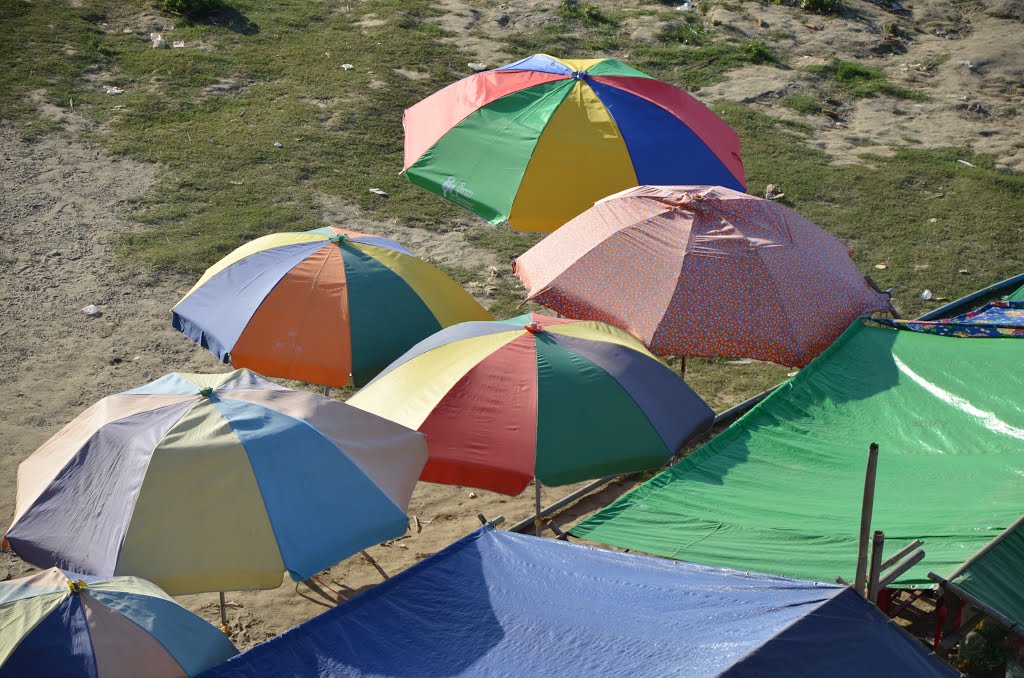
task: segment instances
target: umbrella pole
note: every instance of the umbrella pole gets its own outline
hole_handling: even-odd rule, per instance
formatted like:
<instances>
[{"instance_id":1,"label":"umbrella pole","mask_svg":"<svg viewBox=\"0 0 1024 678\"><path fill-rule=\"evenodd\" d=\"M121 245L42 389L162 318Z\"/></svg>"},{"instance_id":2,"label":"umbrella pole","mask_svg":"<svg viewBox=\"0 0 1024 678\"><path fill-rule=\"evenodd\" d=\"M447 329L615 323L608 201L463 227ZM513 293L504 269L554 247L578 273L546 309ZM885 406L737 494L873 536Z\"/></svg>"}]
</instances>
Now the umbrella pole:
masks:
<instances>
[{"instance_id":1,"label":"umbrella pole","mask_svg":"<svg viewBox=\"0 0 1024 678\"><path fill-rule=\"evenodd\" d=\"M221 631L227 635L228 633L228 628L226 612L225 601L225 595L222 590L219 594L219 602L221 621Z\"/></svg>"},{"instance_id":2,"label":"umbrella pole","mask_svg":"<svg viewBox=\"0 0 1024 678\"><path fill-rule=\"evenodd\" d=\"M323 394L325 397L329 397L330 391L330 387L325 385L323 388Z\"/></svg>"},{"instance_id":3,"label":"umbrella pole","mask_svg":"<svg viewBox=\"0 0 1024 678\"><path fill-rule=\"evenodd\" d=\"M535 477L535 532L536 536L541 536L542 532L541 501L541 482Z\"/></svg>"},{"instance_id":4,"label":"umbrella pole","mask_svg":"<svg viewBox=\"0 0 1024 678\"><path fill-rule=\"evenodd\" d=\"M681 378L685 378L685 371L686 367L685 360L685 356L680 356L680 365L679 372Z\"/></svg>"}]
</instances>

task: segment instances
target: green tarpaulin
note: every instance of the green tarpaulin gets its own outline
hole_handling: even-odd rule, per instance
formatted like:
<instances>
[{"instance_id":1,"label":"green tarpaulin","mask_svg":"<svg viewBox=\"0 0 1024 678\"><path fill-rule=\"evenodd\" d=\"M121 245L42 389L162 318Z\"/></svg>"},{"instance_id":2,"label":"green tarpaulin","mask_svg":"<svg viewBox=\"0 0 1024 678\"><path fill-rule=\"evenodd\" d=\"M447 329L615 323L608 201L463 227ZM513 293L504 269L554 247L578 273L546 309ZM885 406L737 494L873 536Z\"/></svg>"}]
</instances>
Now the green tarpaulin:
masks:
<instances>
[{"instance_id":1,"label":"green tarpaulin","mask_svg":"<svg viewBox=\"0 0 1024 678\"><path fill-rule=\"evenodd\" d=\"M964 565L949 581L1015 625L1018 630L1024 629L1024 546L1024 517L1018 523L999 537Z\"/></svg>"},{"instance_id":2,"label":"green tarpaulin","mask_svg":"<svg viewBox=\"0 0 1024 678\"><path fill-rule=\"evenodd\" d=\"M930 585L928 570L947 575L1017 519L1024 504L1024 346L1020 339L946 337L865 325L858 321L815 361L716 438L680 462L570 530L574 536L676 559L830 582L837 576L853 582L867 452L871 441L880 444L873 527L887 533L887 556L916 538L924 539L925 560L896 582L900 587Z\"/></svg>"},{"instance_id":3,"label":"green tarpaulin","mask_svg":"<svg viewBox=\"0 0 1024 678\"><path fill-rule=\"evenodd\" d=\"M1008 300L1024 300L1024 286L1021 287L1007 297Z\"/></svg>"}]
</instances>

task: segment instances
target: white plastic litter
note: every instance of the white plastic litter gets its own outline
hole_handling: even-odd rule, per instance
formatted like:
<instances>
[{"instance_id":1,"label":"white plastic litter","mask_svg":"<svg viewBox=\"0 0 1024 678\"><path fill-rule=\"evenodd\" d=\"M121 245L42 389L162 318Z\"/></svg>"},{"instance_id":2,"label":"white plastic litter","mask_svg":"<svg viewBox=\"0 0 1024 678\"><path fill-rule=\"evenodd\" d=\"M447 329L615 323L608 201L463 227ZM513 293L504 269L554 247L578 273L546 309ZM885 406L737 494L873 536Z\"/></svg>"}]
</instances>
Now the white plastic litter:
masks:
<instances>
[{"instance_id":1,"label":"white plastic litter","mask_svg":"<svg viewBox=\"0 0 1024 678\"><path fill-rule=\"evenodd\" d=\"M344 70L349 71L347 70L351 70L354 68L353 64L345 63L341 65L341 69Z\"/></svg>"},{"instance_id":2,"label":"white plastic litter","mask_svg":"<svg viewBox=\"0 0 1024 678\"><path fill-rule=\"evenodd\" d=\"M467 64L470 69L476 72L480 72L488 70L488 65L484 63L475 62L471 62Z\"/></svg>"},{"instance_id":3,"label":"white plastic litter","mask_svg":"<svg viewBox=\"0 0 1024 678\"><path fill-rule=\"evenodd\" d=\"M88 316L92 318L97 318L103 315L102 310L96 305L91 304L82 308L81 312Z\"/></svg>"},{"instance_id":4,"label":"white plastic litter","mask_svg":"<svg viewBox=\"0 0 1024 678\"><path fill-rule=\"evenodd\" d=\"M124 93L123 89L116 87L106 87L106 94L111 95L119 95Z\"/></svg>"},{"instance_id":5,"label":"white plastic litter","mask_svg":"<svg viewBox=\"0 0 1024 678\"><path fill-rule=\"evenodd\" d=\"M976 168L976 166L971 163L970 162L958 159L956 162L963 165L974 168Z\"/></svg>"},{"instance_id":6,"label":"white plastic litter","mask_svg":"<svg viewBox=\"0 0 1024 678\"><path fill-rule=\"evenodd\" d=\"M933 299L933 294L930 289L925 289L920 295L920 299L927 301Z\"/></svg>"},{"instance_id":7,"label":"white plastic litter","mask_svg":"<svg viewBox=\"0 0 1024 678\"><path fill-rule=\"evenodd\" d=\"M273 144L275 148L283 148L283 144L280 143L280 142L276 142Z\"/></svg>"},{"instance_id":8,"label":"white plastic litter","mask_svg":"<svg viewBox=\"0 0 1024 678\"><path fill-rule=\"evenodd\" d=\"M381 189L377 188L369 188L369 192L376 195L384 197L388 197L388 193L387 193Z\"/></svg>"},{"instance_id":9,"label":"white plastic litter","mask_svg":"<svg viewBox=\"0 0 1024 678\"><path fill-rule=\"evenodd\" d=\"M150 37L153 49L162 49L167 47L166 41L161 34L157 33L150 33Z\"/></svg>"},{"instance_id":10,"label":"white plastic litter","mask_svg":"<svg viewBox=\"0 0 1024 678\"><path fill-rule=\"evenodd\" d=\"M178 40L180 41L175 41L172 43L172 47L175 48L183 48L185 47L185 43L186 42Z\"/></svg>"}]
</instances>

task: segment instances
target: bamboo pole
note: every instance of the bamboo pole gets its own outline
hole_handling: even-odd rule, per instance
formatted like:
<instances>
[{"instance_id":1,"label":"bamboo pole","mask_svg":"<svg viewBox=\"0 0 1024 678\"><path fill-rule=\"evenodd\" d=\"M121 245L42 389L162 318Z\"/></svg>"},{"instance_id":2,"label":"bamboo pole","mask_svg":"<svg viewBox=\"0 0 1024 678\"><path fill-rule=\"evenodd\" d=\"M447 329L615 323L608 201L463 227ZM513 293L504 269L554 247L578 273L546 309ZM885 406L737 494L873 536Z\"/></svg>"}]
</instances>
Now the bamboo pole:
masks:
<instances>
[{"instance_id":1,"label":"bamboo pole","mask_svg":"<svg viewBox=\"0 0 1024 678\"><path fill-rule=\"evenodd\" d=\"M915 549L923 545L924 541L917 539L905 547L892 556L881 563L880 567L883 572L895 564L905 556Z\"/></svg>"},{"instance_id":2,"label":"bamboo pole","mask_svg":"<svg viewBox=\"0 0 1024 678\"><path fill-rule=\"evenodd\" d=\"M858 550L858 556L854 584L854 589L863 596L865 591L868 556L868 550L875 484L877 467L878 445L874 442L870 444L865 480L862 508Z\"/></svg>"},{"instance_id":3,"label":"bamboo pole","mask_svg":"<svg viewBox=\"0 0 1024 678\"><path fill-rule=\"evenodd\" d=\"M868 577L868 600L873 604L877 604L877 600L879 588L880 572L880 568L884 546L884 533L877 529L873 534L869 574Z\"/></svg>"},{"instance_id":4,"label":"bamboo pole","mask_svg":"<svg viewBox=\"0 0 1024 678\"><path fill-rule=\"evenodd\" d=\"M330 393L330 387L325 385L323 388L323 394L325 397L329 397Z\"/></svg>"}]
</instances>

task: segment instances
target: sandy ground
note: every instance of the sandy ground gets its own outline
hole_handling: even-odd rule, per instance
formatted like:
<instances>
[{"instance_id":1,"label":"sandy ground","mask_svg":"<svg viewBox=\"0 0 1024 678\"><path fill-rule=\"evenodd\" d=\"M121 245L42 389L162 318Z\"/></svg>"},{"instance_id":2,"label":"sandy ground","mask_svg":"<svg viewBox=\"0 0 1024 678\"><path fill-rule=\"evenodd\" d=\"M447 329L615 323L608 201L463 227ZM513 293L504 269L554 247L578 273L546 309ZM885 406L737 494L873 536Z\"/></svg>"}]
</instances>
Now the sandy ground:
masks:
<instances>
[{"instance_id":1,"label":"sandy ground","mask_svg":"<svg viewBox=\"0 0 1024 678\"><path fill-rule=\"evenodd\" d=\"M168 310L192 282L175 276L125 269L111 251L112 236L138 227L123 217L125 200L145 193L163 169L106 157L101 151L74 140L74 134L88 129L88 122L59 110L41 108L40 114L63 122L68 134L28 144L0 128L0 380L6 388L0 424L0 517L13 513L16 466L63 425L97 399L138 385L172 371L224 371L226 367L171 329ZM839 118L798 118L815 126L812 143L831 153L837 162L856 162L858 152L884 152L901 143L930 147L962 145L997 156L1002 167L1021 169L1018 113L1023 96L1024 52L1018 47L1023 11L1017 2L993 0L956 4L933 0L915 2L912 10L894 11L872 3L851 1L857 11L841 18L820 18L769 3L741 2L735 12L716 7L711 17L749 36L763 38L785 56L791 67L754 66L736 71L724 82L696 94L703 100L727 99L746 102L780 116L799 117L777 103L783 95L813 90L811 78L798 67L834 55L861 59L883 70L893 81L925 90L931 98L919 106L887 98L853 101L838 109ZM409 511L418 521L403 539L368 549L388 573L396 573L477 528L479 514L519 520L532 512L532 490L517 498L420 483ZM512 60L495 39L508 31L528 29L550 19L554 1L513 0L503 4L458 0L442 0L447 13L438 19L477 60L493 66ZM273 591L228 593L232 637L242 649L283 631L323 611L325 607L296 593L293 581ZM443 235L363 219L349 206L326 197L323 202L324 220L394 237L433 262L488 266L495 263L490 253L469 247L458 230ZM382 580L372 566L358 555L323 574L333 588L360 590ZM629 485L617 483L559 519L565 525L613 499ZM214 622L218 617L215 593L182 597L182 603ZM0 554L0 576L16 577L32 569L9 553ZM893 41L883 35L884 24L897 24L906 37ZM102 317L90 318L79 310L90 303L102 308ZM544 489L545 504L572 488ZM640 23L632 28L639 34L652 34L657 25Z\"/></svg>"},{"instance_id":2,"label":"sandy ground","mask_svg":"<svg viewBox=\"0 0 1024 678\"><path fill-rule=\"evenodd\" d=\"M229 369L171 328L169 310L192 281L172 275L123 270L123 261L113 259L110 238L137 227L121 216L124 200L145 193L157 176L157 167L111 158L81 143L55 136L29 145L8 131L0 130L0 347L0 381L6 388L0 423L0 514L6 522L13 513L17 465L73 417L103 396L127 390L172 371L220 372ZM532 514L532 489L515 499L483 491L420 483L409 510L417 518L406 537L368 550L388 573L395 574L480 526L477 514L518 520ZM227 594L232 639L244 648L279 633L325 610L325 606L296 594L295 583L288 581L278 590ZM342 224L399 237L416 253L440 261L447 260L466 245L457 231L443 236L364 221L342 205L325 205L325 217L349 216ZM382 581L379 573L359 555L323 574L335 590L359 590ZM181 597L183 604L212 621L220 619L215 593ZM34 569L7 551L0 555L0 576L11 579ZM487 264L492 260L487 252L466 250L473 263ZM90 318L80 310L90 303L102 308L102 317ZM567 488L544 488L545 502L561 496Z\"/></svg>"}]
</instances>

